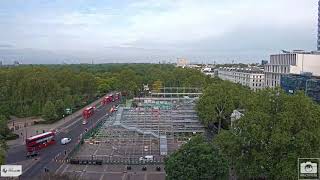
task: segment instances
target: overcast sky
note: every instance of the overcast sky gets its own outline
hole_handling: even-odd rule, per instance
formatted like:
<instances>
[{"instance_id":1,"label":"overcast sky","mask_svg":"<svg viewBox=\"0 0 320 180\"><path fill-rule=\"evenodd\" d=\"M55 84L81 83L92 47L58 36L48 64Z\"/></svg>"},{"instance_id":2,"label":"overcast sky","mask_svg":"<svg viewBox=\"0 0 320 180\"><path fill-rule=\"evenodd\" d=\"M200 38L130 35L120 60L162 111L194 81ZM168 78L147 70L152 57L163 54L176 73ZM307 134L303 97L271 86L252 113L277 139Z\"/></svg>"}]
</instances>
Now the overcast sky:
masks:
<instances>
[{"instance_id":1,"label":"overcast sky","mask_svg":"<svg viewBox=\"0 0 320 180\"><path fill-rule=\"evenodd\" d=\"M172 0L35 0L0 0L0 59L8 62L17 58L24 63L58 63L65 62L70 63L89 62L93 59L95 63L110 62L128 62L132 61L139 62L173 61L178 57L187 57L190 61L209 62L229 62L233 61L240 62L257 62L263 59L268 59L270 53L278 53L282 49L297 49L316 50L317 14L317 0Z\"/></svg>"}]
</instances>

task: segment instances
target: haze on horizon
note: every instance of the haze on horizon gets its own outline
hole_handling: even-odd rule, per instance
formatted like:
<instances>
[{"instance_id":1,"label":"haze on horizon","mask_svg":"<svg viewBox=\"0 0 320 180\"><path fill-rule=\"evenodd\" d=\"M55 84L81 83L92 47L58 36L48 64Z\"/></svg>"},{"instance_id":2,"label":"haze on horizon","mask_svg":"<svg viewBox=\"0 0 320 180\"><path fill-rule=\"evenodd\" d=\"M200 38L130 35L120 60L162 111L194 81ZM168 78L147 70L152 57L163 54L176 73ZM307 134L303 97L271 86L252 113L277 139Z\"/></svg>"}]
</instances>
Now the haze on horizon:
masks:
<instances>
[{"instance_id":1,"label":"haze on horizon","mask_svg":"<svg viewBox=\"0 0 320 180\"><path fill-rule=\"evenodd\" d=\"M205 62L210 63L215 62L258 62L263 59L268 59L270 53L276 53L283 49L294 49L315 50L317 38L317 0L270 0L266 1L248 0L226 0L222 1L214 0L142 0L138 1L130 0L30 0L26 1L18 0L0 0L0 60L9 63L14 60L18 60L25 64L36 63L90 63L93 59L95 63L124 62L144 62L175 61L177 57L185 57L194 62Z\"/></svg>"}]
</instances>

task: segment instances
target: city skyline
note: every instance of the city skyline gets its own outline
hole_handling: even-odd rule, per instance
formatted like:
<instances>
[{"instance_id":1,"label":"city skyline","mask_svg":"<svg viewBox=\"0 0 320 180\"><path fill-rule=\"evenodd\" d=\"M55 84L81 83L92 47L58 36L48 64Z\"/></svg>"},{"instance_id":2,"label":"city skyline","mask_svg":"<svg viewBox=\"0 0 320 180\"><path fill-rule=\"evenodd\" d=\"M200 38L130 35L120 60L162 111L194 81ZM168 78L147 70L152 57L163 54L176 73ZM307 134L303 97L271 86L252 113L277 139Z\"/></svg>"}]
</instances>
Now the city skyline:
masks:
<instances>
[{"instance_id":1,"label":"city skyline","mask_svg":"<svg viewBox=\"0 0 320 180\"><path fill-rule=\"evenodd\" d=\"M270 53L280 52L281 49L294 49L317 50L317 12L318 8L316 0L301 1L295 0L288 0L261 2L250 0L215 2L205 0L200 2L190 1L133 1L129 0L121 1L103 1L71 0L67 2L62 0L50 1L45 0L41 1L30 0L27 4L17 0L5 0L0 2L1 7L0 14L0 58L5 62L19 60L23 63L89 63L93 60L97 63L132 62L156 62L160 60L175 61L177 57L189 58L191 62L230 62L234 61L257 62L263 59L268 59Z\"/></svg>"}]
</instances>

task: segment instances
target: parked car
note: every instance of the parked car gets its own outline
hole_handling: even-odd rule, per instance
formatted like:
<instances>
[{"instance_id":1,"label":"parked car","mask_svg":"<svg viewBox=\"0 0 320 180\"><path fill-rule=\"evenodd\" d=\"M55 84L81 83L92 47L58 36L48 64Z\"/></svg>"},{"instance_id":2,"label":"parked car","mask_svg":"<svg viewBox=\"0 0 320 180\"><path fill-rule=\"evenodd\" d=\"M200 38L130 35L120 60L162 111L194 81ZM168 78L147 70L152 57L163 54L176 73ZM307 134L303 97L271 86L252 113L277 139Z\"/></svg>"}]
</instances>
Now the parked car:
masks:
<instances>
[{"instance_id":1,"label":"parked car","mask_svg":"<svg viewBox=\"0 0 320 180\"><path fill-rule=\"evenodd\" d=\"M151 155L147 155L149 156L141 157L140 156L139 161L148 162L153 162L154 161L154 157Z\"/></svg>"}]
</instances>

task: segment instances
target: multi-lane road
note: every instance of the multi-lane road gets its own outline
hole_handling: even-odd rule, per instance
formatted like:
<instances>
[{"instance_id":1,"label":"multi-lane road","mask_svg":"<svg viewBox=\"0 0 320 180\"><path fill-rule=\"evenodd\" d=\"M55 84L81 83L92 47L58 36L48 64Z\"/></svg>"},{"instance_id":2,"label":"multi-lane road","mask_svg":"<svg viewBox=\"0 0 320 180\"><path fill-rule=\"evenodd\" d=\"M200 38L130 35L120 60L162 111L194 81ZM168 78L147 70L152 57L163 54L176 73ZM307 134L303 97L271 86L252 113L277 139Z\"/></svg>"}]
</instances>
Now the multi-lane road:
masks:
<instances>
[{"instance_id":1,"label":"multi-lane road","mask_svg":"<svg viewBox=\"0 0 320 180\"><path fill-rule=\"evenodd\" d=\"M63 127L60 127L57 133L55 138L56 144L48 146L48 147L41 150L39 156L35 157L27 167L23 167L23 173L19 179L31 179L39 176L43 173L46 167L50 172L55 172L59 167L62 164L53 160L60 155L64 155L65 151L70 152L79 140L80 135L84 133L86 129L90 128L109 113L109 109L114 105L118 104L118 102L114 102L107 105L97 106L96 110L92 117L91 117L86 125L82 125L82 117L78 116L64 124ZM27 161L26 154L26 150L25 145L21 145L11 149L10 148L7 154L7 164L17 164L18 162ZM73 139L70 144L64 145L60 145L60 139L66 137Z\"/></svg>"}]
</instances>

